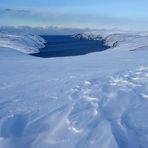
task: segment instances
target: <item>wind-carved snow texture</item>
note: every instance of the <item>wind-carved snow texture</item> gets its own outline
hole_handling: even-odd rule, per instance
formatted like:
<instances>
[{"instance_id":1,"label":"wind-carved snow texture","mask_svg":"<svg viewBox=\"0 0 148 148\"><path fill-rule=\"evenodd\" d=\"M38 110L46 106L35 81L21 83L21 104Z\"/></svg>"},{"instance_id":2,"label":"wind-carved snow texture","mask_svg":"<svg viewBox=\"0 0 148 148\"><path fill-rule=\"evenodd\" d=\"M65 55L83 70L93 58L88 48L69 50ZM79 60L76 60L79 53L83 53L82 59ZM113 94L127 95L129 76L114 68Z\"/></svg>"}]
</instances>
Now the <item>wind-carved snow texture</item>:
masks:
<instances>
[{"instance_id":1,"label":"wind-carved snow texture","mask_svg":"<svg viewBox=\"0 0 148 148\"><path fill-rule=\"evenodd\" d=\"M45 109L39 116L36 112L18 112L15 114L11 114L7 117L1 118L0 127L0 147L5 148L76 148L147 148L148 142L148 78L148 67L141 67L121 73L118 73L111 77L102 79L98 78L84 81L73 88L67 87L61 93L60 98L53 98L50 102L46 102ZM5 106L6 101L0 105ZM53 106L49 105L53 102Z\"/></svg>"},{"instance_id":2,"label":"wind-carved snow texture","mask_svg":"<svg viewBox=\"0 0 148 148\"><path fill-rule=\"evenodd\" d=\"M112 77L108 80L103 82L103 83L98 80L93 80L85 83L81 86L75 88L72 97L75 103L74 104L73 109L69 116L68 115L70 125L74 132L78 133L82 133L87 131L87 133L83 138L78 147L106 147L110 148L114 147L125 148L146 148L148 144L148 138L147 140L148 130L148 116L147 118L148 112L148 67L140 67L138 69L121 74L117 74L116 76ZM101 129L100 130L100 126L103 126ZM84 139L84 143L82 142ZM114 145L116 142L116 146Z\"/></svg>"}]
</instances>

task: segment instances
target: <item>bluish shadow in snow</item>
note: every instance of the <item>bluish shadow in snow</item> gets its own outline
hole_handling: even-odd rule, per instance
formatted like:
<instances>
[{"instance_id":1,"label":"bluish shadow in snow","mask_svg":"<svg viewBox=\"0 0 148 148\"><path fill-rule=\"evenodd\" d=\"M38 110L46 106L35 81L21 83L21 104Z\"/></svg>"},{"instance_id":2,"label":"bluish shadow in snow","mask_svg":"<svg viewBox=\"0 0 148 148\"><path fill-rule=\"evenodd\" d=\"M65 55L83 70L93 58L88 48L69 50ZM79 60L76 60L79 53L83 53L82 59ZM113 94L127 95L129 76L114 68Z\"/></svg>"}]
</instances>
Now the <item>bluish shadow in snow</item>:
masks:
<instances>
[{"instance_id":1,"label":"bluish shadow in snow","mask_svg":"<svg viewBox=\"0 0 148 148\"><path fill-rule=\"evenodd\" d=\"M16 137L20 137L22 134L25 127L27 123L27 117L25 115L21 115L22 114L18 115L14 115L7 118L2 125L1 132L1 136L5 138L9 138L12 137L12 138Z\"/></svg>"}]
</instances>

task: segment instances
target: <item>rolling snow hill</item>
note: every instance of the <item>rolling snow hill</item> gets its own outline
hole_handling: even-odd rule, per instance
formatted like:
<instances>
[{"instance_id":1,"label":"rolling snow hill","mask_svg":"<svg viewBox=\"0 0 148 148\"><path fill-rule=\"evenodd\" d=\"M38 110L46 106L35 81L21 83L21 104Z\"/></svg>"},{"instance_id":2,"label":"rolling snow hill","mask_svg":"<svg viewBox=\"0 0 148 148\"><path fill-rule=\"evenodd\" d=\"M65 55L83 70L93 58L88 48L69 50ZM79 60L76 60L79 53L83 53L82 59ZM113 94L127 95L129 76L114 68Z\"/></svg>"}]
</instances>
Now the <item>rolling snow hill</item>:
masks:
<instances>
[{"instance_id":1,"label":"rolling snow hill","mask_svg":"<svg viewBox=\"0 0 148 148\"><path fill-rule=\"evenodd\" d=\"M6 47L16 49L22 52L27 53L34 53L39 52L38 50L39 48L43 48L44 47L44 43L45 43L44 39L38 36L29 34L15 33L11 34L13 33L8 33L0 32L0 47Z\"/></svg>"}]
</instances>

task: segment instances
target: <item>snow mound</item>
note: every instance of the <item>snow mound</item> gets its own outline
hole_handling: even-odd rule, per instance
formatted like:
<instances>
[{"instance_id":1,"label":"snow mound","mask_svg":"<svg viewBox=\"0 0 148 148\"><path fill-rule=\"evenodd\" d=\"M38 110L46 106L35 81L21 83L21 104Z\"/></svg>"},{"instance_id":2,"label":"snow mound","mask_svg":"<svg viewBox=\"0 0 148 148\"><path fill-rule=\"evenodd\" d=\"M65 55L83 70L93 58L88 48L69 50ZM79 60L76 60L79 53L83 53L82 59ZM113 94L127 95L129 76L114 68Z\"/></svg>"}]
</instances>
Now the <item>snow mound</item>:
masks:
<instances>
[{"instance_id":1,"label":"snow mound","mask_svg":"<svg viewBox=\"0 0 148 148\"><path fill-rule=\"evenodd\" d=\"M4 47L11 48L18 50L25 53L35 53L39 52L38 48L43 48L44 46L45 40L39 36L35 35L27 34L22 34L16 33L14 34L1 32L0 35L0 47Z\"/></svg>"}]
</instances>

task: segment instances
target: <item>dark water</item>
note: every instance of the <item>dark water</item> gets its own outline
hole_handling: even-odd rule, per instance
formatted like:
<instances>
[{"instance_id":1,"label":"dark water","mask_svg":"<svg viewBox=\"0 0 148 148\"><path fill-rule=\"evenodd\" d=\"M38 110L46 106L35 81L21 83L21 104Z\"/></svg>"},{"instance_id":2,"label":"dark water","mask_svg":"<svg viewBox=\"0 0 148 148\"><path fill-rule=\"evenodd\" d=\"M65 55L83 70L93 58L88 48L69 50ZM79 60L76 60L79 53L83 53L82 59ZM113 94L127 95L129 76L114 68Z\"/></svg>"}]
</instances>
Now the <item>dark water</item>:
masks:
<instances>
[{"instance_id":1,"label":"dark water","mask_svg":"<svg viewBox=\"0 0 148 148\"><path fill-rule=\"evenodd\" d=\"M103 41L88 40L84 39L77 39L70 36L42 36L46 41L46 47L40 49L40 53L38 53L32 54L32 55L45 58L54 57L60 57L71 56L75 56L82 55L94 52L99 52L107 49L108 48L110 47L103 45Z\"/></svg>"}]
</instances>

